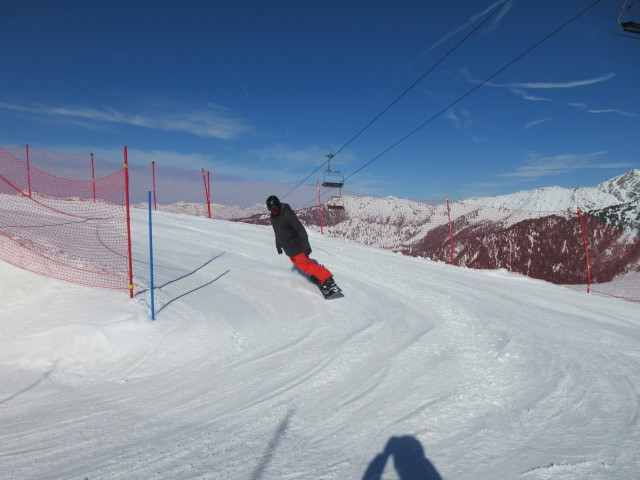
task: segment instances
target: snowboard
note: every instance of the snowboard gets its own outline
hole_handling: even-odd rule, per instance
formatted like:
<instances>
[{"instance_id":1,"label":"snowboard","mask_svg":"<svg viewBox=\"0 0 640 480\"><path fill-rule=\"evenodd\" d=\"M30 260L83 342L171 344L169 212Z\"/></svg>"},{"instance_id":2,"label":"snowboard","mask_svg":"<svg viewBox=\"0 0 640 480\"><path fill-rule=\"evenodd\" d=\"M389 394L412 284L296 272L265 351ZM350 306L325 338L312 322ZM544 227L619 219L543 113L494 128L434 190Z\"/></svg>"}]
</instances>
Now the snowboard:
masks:
<instances>
[{"instance_id":1,"label":"snowboard","mask_svg":"<svg viewBox=\"0 0 640 480\"><path fill-rule=\"evenodd\" d=\"M325 300L333 299L338 298L345 297L341 289L336 285L328 292L324 293L318 280L314 277L310 277L309 280L316 285L319 289Z\"/></svg>"},{"instance_id":2,"label":"snowboard","mask_svg":"<svg viewBox=\"0 0 640 480\"><path fill-rule=\"evenodd\" d=\"M344 297L344 295L339 287L336 286L336 287L327 293L325 294L321 289L321 294L322 294L325 300L334 299Z\"/></svg>"}]
</instances>

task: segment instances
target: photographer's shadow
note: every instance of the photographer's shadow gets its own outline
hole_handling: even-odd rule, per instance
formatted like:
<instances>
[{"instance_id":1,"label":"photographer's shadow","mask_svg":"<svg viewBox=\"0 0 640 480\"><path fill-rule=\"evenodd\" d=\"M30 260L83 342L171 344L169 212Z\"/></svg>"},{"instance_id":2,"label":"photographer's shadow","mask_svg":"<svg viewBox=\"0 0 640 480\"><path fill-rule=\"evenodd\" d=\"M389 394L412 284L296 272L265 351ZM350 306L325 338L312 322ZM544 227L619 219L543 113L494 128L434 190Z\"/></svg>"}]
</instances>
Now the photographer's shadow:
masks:
<instances>
[{"instance_id":1,"label":"photographer's shadow","mask_svg":"<svg viewBox=\"0 0 640 480\"><path fill-rule=\"evenodd\" d=\"M441 480L441 477L433 465L425 456L423 447L417 439L411 436L404 436L402 437L391 437L387 443L383 452L379 454L372 460L367 469L362 480L380 480L384 471L386 465L389 458L393 456L393 464L398 475L401 480Z\"/></svg>"}]
</instances>

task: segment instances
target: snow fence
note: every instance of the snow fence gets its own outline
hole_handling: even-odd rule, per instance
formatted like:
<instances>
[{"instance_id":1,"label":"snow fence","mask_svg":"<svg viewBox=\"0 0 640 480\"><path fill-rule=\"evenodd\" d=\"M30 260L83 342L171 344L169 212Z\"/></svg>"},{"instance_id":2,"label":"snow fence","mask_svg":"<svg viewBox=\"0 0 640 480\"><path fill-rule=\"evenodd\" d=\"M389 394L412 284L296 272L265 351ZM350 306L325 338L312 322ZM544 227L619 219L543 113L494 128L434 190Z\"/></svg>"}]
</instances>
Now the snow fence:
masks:
<instances>
[{"instance_id":1,"label":"snow fence","mask_svg":"<svg viewBox=\"0 0 640 480\"><path fill-rule=\"evenodd\" d=\"M86 285L116 289L127 289L129 284L127 253L127 236L125 206L125 177L122 166L115 166L90 155L71 155L24 148L0 148L0 194L2 201L0 208L0 259L22 268L55 278Z\"/></svg>"}]
</instances>

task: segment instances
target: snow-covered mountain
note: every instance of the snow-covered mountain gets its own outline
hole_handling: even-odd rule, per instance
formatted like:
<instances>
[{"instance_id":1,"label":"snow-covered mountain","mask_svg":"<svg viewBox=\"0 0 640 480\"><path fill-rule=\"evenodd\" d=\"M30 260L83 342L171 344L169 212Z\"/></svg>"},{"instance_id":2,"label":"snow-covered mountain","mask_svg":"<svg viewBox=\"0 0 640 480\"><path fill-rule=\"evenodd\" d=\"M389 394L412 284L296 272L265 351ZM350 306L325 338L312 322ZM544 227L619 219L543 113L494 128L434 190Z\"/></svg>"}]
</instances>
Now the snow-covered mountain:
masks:
<instances>
[{"instance_id":1,"label":"snow-covered mountain","mask_svg":"<svg viewBox=\"0 0 640 480\"><path fill-rule=\"evenodd\" d=\"M607 180L593 187L581 187L570 189L554 186L522 191L506 195L487 197L472 197L455 203L518 211L545 212L575 211L578 207L585 211L598 211L606 209L606 213L594 215L599 218L616 218L615 225L622 226L635 222L639 213L638 206L640 202L640 169L634 169L624 174ZM351 218L359 218L368 223L373 221L378 224L407 227L420 224L425 219L425 210L429 210L429 216L448 216L443 202L434 202L430 203L393 197L343 196L343 203ZM251 217L261 218L263 224L267 217L263 203L258 204L245 208L236 206L211 204L211 218L236 220ZM208 216L207 206L200 203L179 202L171 205L158 205L156 210L200 216ZM335 211L328 214L325 223L329 225L337 223L331 219L337 216ZM148 208L146 202L134 206L140 208ZM310 218L315 224L319 224L319 218ZM313 215L314 207L309 207L308 211Z\"/></svg>"},{"instance_id":2,"label":"snow-covered mountain","mask_svg":"<svg viewBox=\"0 0 640 480\"><path fill-rule=\"evenodd\" d=\"M512 194L490 197L472 197L463 202L493 207L527 211L558 211L567 210L574 211L578 208L604 223L622 231L640 235L640 169L634 169L621 175L607 180L593 187L581 187L570 189L555 186L517 192Z\"/></svg>"},{"instance_id":3,"label":"snow-covered mountain","mask_svg":"<svg viewBox=\"0 0 640 480\"><path fill-rule=\"evenodd\" d=\"M322 222L330 234L384 248L393 249L417 241L436 228L448 225L450 220L455 223L461 216L469 223L477 222L498 221L503 228L523 219L539 218L554 214L574 214L578 208L603 222L627 233L637 233L640 229L640 169L634 169L622 175L610 179L594 187L582 187L571 189L552 187L520 191L513 194L491 197L475 197L451 203L450 210L444 202L430 203L392 197L364 197L346 196L342 198L343 209L325 211L321 220L316 206L299 210L298 214L308 226L317 227ZM250 216L248 211L241 217L249 223L268 224L268 214L258 207L256 215Z\"/></svg>"},{"instance_id":4,"label":"snow-covered mountain","mask_svg":"<svg viewBox=\"0 0 640 480\"><path fill-rule=\"evenodd\" d=\"M631 203L640 201L640 169L634 169L626 173L608 180L594 187L601 190L609 193L620 199L622 204L629 202Z\"/></svg>"},{"instance_id":5,"label":"snow-covered mountain","mask_svg":"<svg viewBox=\"0 0 640 480\"><path fill-rule=\"evenodd\" d=\"M621 204L637 203L640 199L640 169L634 169L624 174L610 179L592 187L579 187L570 189L554 186L530 190L524 190L512 194L489 197L473 197L464 201L466 203L518 210L545 211L555 211L580 208L584 210L595 210Z\"/></svg>"}]
</instances>

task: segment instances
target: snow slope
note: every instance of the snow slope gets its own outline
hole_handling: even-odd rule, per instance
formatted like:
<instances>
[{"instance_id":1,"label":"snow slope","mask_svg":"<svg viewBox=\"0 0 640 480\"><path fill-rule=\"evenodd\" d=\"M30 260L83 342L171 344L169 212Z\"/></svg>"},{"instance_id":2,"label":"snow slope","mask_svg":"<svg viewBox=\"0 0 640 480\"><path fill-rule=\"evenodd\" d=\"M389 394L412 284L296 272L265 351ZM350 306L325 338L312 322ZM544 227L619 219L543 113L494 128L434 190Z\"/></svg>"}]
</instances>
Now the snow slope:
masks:
<instances>
[{"instance_id":1,"label":"snow slope","mask_svg":"<svg viewBox=\"0 0 640 480\"><path fill-rule=\"evenodd\" d=\"M156 322L149 321L148 261L146 211L134 211L136 298L129 301L125 293L93 289L42 277L2 263L0 270L0 479L250 479L453 479L457 480L534 479L631 479L639 476L640 317L637 304L575 291L499 271L474 271L399 255L310 232L313 256L332 270L346 297L325 302L314 285L292 269L287 258L276 254L271 228L161 212L154 214L154 247L156 270Z\"/></svg>"}]
</instances>

